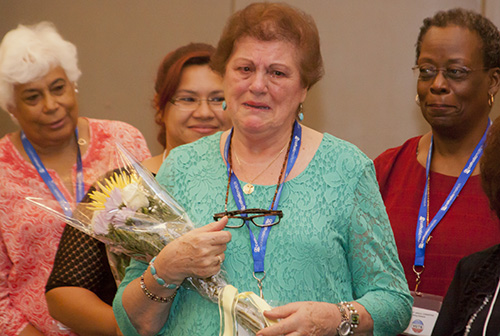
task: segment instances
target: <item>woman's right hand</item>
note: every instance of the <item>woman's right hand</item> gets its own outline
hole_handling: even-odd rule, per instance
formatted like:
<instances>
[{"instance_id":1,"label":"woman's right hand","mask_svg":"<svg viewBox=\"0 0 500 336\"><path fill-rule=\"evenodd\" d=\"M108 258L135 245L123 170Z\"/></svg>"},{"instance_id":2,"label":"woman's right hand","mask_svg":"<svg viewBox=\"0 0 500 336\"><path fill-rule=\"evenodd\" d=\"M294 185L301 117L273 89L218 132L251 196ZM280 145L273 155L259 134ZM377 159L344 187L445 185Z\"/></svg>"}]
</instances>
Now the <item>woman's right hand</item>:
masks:
<instances>
[{"instance_id":1,"label":"woman's right hand","mask_svg":"<svg viewBox=\"0 0 500 336\"><path fill-rule=\"evenodd\" d=\"M219 221L211 223L199 228L193 230L169 243L158 255L155 260L155 266L159 276L169 283L180 284L187 277L205 278L217 274L225 257L224 253L227 244L231 239L231 233L226 231L222 231L227 223L226 217Z\"/></svg>"}]
</instances>

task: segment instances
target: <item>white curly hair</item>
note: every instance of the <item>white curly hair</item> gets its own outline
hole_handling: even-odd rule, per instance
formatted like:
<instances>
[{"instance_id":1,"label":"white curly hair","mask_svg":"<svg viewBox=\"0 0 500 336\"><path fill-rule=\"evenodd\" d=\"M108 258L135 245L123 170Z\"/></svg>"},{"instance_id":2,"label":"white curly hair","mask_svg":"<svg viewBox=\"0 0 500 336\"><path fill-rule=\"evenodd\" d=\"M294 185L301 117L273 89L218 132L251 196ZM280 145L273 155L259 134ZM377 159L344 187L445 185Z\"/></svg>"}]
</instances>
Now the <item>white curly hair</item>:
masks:
<instances>
[{"instance_id":1,"label":"white curly hair","mask_svg":"<svg viewBox=\"0 0 500 336\"><path fill-rule=\"evenodd\" d=\"M76 83L81 74L78 64L76 47L71 43L63 39L55 27L51 22L44 21L31 26L20 25L16 28L8 32L4 37L0 45L0 107L4 110L8 112L10 107L14 107L14 86L17 84L24 84L41 78L47 74L51 69L57 66L61 66L64 70L69 80Z\"/></svg>"}]
</instances>

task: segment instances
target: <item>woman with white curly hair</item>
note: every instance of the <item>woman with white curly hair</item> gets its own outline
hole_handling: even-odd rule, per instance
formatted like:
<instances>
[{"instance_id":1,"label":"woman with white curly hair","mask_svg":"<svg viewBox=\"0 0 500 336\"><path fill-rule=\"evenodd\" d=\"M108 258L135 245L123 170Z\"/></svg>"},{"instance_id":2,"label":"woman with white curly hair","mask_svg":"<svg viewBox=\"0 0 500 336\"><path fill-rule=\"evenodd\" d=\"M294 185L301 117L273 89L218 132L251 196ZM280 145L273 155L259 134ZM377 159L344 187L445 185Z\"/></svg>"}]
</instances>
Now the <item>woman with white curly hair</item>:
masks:
<instances>
[{"instance_id":1,"label":"woman with white curly hair","mask_svg":"<svg viewBox=\"0 0 500 336\"><path fill-rule=\"evenodd\" d=\"M20 25L6 34L0 45L0 107L9 113L19 127L17 131L0 138L0 256L0 335L67 335L72 333L49 316L44 294L46 282L51 271L56 251L65 223L26 201L26 197L37 197L58 202L66 215L70 214L75 205L94 181L113 166L112 160L116 142L120 142L140 160L150 157L144 137L138 130L123 122L83 118L79 117L76 83L81 74L77 64L77 51L73 44L63 39L52 23L43 22L32 26Z\"/></svg>"}]
</instances>

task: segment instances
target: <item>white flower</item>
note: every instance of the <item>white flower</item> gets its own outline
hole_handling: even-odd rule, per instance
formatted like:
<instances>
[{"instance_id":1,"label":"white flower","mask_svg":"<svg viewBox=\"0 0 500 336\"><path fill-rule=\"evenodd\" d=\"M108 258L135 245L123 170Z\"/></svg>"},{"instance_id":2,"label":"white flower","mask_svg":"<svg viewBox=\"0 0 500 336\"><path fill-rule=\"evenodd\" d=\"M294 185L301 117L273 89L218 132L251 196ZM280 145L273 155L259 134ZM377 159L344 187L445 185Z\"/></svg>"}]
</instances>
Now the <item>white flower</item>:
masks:
<instances>
[{"instance_id":1,"label":"white flower","mask_svg":"<svg viewBox=\"0 0 500 336\"><path fill-rule=\"evenodd\" d=\"M122 197L124 202L127 207L134 210L134 211L140 208L146 207L149 205L149 201L142 191L137 183L131 183L122 189Z\"/></svg>"},{"instance_id":2,"label":"white flower","mask_svg":"<svg viewBox=\"0 0 500 336\"><path fill-rule=\"evenodd\" d=\"M106 218L106 212L105 210L103 211L94 211L92 219L93 226L92 228L93 232L97 235L104 235L108 233L108 227L109 223Z\"/></svg>"}]
</instances>

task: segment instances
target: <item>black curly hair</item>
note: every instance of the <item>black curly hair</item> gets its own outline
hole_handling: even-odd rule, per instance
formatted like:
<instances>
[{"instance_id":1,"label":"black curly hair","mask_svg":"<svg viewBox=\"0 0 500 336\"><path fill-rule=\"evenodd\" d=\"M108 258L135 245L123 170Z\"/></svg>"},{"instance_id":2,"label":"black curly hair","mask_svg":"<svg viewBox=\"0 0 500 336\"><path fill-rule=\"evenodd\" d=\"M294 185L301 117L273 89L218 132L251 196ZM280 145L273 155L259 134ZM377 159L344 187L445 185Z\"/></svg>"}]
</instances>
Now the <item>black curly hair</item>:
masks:
<instances>
[{"instance_id":1,"label":"black curly hair","mask_svg":"<svg viewBox=\"0 0 500 336\"><path fill-rule=\"evenodd\" d=\"M445 11L439 11L434 16L424 19L423 24L420 29L416 45L416 63L420 55L422 39L431 27L445 27L453 25L465 28L477 33L482 42L483 56L483 63L486 68L500 67L500 34L497 27L488 19L476 12L460 8L456 8Z\"/></svg>"}]
</instances>

